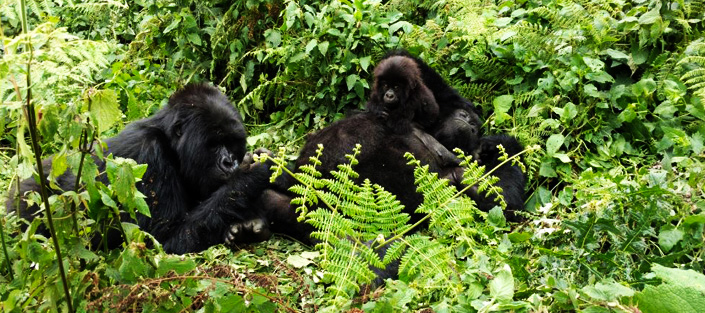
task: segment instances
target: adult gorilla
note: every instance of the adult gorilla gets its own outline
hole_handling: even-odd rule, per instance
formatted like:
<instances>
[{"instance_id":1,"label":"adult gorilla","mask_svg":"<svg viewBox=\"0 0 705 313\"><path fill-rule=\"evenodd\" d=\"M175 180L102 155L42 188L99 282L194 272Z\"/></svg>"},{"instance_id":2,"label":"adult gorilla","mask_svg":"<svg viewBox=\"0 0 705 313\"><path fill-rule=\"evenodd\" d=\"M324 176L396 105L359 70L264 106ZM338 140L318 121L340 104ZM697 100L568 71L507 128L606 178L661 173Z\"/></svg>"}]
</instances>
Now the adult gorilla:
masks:
<instances>
[{"instance_id":1,"label":"adult gorilla","mask_svg":"<svg viewBox=\"0 0 705 313\"><path fill-rule=\"evenodd\" d=\"M438 122L438 126L431 130L431 134L444 146L449 149L460 148L465 153L472 156L479 164L484 165L487 171L491 170L503 162L499 161L501 154L497 146L501 144L510 157L521 152L524 148L515 137L503 134L478 137L476 128L477 122L473 109L457 109ZM507 205L504 214L509 221L517 222L522 219L514 213L523 210L524 206L526 177L519 167L510 163L503 164L491 174L499 178L496 186L502 187L502 194ZM477 188L473 185L468 194L477 204L478 208L484 211L488 211L498 204L493 195L488 196L477 192ZM459 185L460 179L450 180Z\"/></svg>"},{"instance_id":2,"label":"adult gorilla","mask_svg":"<svg viewBox=\"0 0 705 313\"><path fill-rule=\"evenodd\" d=\"M310 157L316 154L318 144L322 144L324 149L320 165L316 168L326 177L330 177L330 171L336 170L338 164L347 162L345 155L351 153L356 144L361 144L361 151L357 157L358 163L353 169L359 174L358 182L367 179L395 195L405 207L405 212L410 214L412 223L418 221L422 216L414 213L415 209L423 202L423 195L416 192L414 184L413 167L408 165L404 153L409 152L442 176L462 175L462 169L458 167L458 159L435 139L421 129L422 125L414 121L422 115L434 121L439 109L430 90L425 86L418 67L413 59L403 56L385 58L374 70L375 78L373 90L367 105L367 111L356 113L334 123L308 137L295 164L296 169L308 163ZM277 182L278 188L266 190L260 204L267 216L272 231L285 233L305 242L309 240L308 236L313 229L309 224L296 222L297 213L289 206L291 196L286 190L295 183L290 176L284 175ZM233 229L239 233L238 224Z\"/></svg>"},{"instance_id":3,"label":"adult gorilla","mask_svg":"<svg viewBox=\"0 0 705 313\"><path fill-rule=\"evenodd\" d=\"M107 152L117 157L132 158L137 162L147 164L147 170L137 187L145 196L151 211L151 218L138 214L137 224L161 242L166 252L179 254L199 251L223 242L231 224L239 223L255 229L248 233L253 236L262 235L260 224L247 222L257 219L257 212L251 208L251 200L256 199L268 184L269 170L268 166L251 162L252 158L246 155L246 132L238 112L223 94L213 87L201 84L193 84L185 87L171 96L167 106L153 116L130 124L115 137L106 140ZM63 191L73 188L76 177L68 171L56 180ZM27 202L21 201L19 211L22 217L31 220L39 208L35 205L27 208ZM38 183L31 178L21 183L19 195L23 198L27 190L38 190ZM8 211L15 210L16 199L8 199ZM107 178L103 174L100 179L107 184ZM106 166L100 161L98 165L101 170ZM239 238L246 241L252 238Z\"/></svg>"}]
</instances>

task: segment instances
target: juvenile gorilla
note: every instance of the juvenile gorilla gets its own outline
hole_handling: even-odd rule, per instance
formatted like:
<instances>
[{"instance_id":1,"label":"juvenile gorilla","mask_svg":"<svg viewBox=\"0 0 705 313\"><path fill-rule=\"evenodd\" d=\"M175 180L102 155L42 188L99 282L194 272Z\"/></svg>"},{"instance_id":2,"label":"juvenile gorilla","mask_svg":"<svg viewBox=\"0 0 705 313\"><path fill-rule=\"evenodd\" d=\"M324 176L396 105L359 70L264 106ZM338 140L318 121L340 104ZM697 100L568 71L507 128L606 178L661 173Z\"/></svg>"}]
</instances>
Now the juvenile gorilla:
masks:
<instances>
[{"instance_id":1,"label":"juvenile gorilla","mask_svg":"<svg viewBox=\"0 0 705 313\"><path fill-rule=\"evenodd\" d=\"M411 122L415 121L426 127L430 125L437 117L439 108L432 93L426 86L421 77L421 73L414 59L404 56L393 56L383 59L374 70L374 82L370 98L367 104L368 110L385 120L390 129L397 134L405 134L412 130Z\"/></svg>"},{"instance_id":2,"label":"juvenile gorilla","mask_svg":"<svg viewBox=\"0 0 705 313\"><path fill-rule=\"evenodd\" d=\"M147 170L137 188L144 194L151 211L151 218L141 215L137 216L137 224L161 242L166 252L179 254L200 251L225 240L230 224L239 223L251 228L250 236L261 235L262 224L247 222L258 219L258 212L251 208L251 204L268 184L269 166L253 162L251 157L246 155L246 133L239 114L226 97L215 88L207 85L197 84L187 86L170 97L168 105L153 116L130 124L115 137L106 140L107 148L105 155L112 153L115 157L133 158L136 162L147 164ZM58 178L58 185L65 190L73 188L76 177L68 171ZM22 217L31 220L39 208L35 205L28 208L26 202L21 201L19 211ZM38 183L31 179L22 182L18 195L23 197L27 190L38 190ZM15 210L16 199L9 199L7 203L8 211ZM98 165L102 172L105 165L100 161ZM107 178L103 174L100 179L107 184Z\"/></svg>"},{"instance_id":3,"label":"juvenile gorilla","mask_svg":"<svg viewBox=\"0 0 705 313\"><path fill-rule=\"evenodd\" d=\"M436 116L430 115L415 115L413 119L416 122L424 126L424 129L429 130L428 125L432 125L437 128L439 122L444 120L457 109L466 109L474 118L478 123L475 128L479 132L479 128L481 124L479 116L481 112L472 102L464 98L441 77L442 76L422 60L403 49L389 51L380 63L390 58L403 57L413 60L420 73L420 77L423 84L431 91L438 106L438 113Z\"/></svg>"},{"instance_id":4,"label":"juvenile gorilla","mask_svg":"<svg viewBox=\"0 0 705 313\"><path fill-rule=\"evenodd\" d=\"M495 135L483 137L481 129L482 122L479 116L479 109L471 102L463 97L453 88L448 85L441 76L421 59L412 55L407 50L396 50L387 54L382 61L401 56L411 59L415 62L419 70L423 84L431 90L439 108L439 113L436 121L415 121L423 125L433 125L423 128L449 150L460 148L466 153L472 155L489 170L499 164L498 158L500 154L496 146L501 143L509 156L519 153L523 150L523 146L513 137L506 135ZM503 195L507 204L505 215L509 221L519 221L518 217L513 213L523 209L526 178L519 168L510 164L506 164L493 173L500 179L497 185L503 189ZM475 200L481 210L488 211L498 203L493 198L477 193L476 188L472 188L469 195ZM450 174L443 175L454 183L458 184L462 178L462 172L446 171ZM414 120L433 118L425 115L417 115Z\"/></svg>"}]
</instances>

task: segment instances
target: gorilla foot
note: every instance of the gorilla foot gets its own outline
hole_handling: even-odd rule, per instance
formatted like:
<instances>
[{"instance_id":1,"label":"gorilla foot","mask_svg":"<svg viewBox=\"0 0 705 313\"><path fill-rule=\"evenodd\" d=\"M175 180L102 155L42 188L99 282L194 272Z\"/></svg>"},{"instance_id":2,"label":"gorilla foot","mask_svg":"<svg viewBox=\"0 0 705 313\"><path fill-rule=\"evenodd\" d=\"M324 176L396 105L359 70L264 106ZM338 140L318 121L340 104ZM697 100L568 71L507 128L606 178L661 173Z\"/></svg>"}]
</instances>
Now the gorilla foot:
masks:
<instances>
[{"instance_id":1,"label":"gorilla foot","mask_svg":"<svg viewBox=\"0 0 705 313\"><path fill-rule=\"evenodd\" d=\"M239 244L260 242L269 239L271 236L271 232L265 220L261 218L254 219L238 223L232 224L224 237L225 244L230 246Z\"/></svg>"}]
</instances>

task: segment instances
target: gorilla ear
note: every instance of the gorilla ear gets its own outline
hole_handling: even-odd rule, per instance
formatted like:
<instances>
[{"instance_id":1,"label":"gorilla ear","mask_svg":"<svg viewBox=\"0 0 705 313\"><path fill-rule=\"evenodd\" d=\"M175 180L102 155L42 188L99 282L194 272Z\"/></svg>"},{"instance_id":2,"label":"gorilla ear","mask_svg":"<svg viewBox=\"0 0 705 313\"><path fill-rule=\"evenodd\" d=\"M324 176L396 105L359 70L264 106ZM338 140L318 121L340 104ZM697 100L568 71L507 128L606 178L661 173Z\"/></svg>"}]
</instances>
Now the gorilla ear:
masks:
<instances>
[{"instance_id":1,"label":"gorilla ear","mask_svg":"<svg viewBox=\"0 0 705 313\"><path fill-rule=\"evenodd\" d=\"M172 126L172 132L177 138L182 136L182 124L180 121L176 121Z\"/></svg>"}]
</instances>

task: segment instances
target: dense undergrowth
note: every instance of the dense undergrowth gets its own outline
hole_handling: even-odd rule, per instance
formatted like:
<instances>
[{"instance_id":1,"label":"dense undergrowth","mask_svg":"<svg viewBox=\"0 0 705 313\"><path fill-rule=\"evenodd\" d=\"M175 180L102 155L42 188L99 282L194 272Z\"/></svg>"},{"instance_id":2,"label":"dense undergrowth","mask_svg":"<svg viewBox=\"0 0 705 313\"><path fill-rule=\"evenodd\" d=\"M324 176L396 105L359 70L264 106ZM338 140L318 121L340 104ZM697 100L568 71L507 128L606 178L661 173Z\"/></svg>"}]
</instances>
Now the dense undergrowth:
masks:
<instances>
[{"instance_id":1,"label":"dense undergrowth","mask_svg":"<svg viewBox=\"0 0 705 313\"><path fill-rule=\"evenodd\" d=\"M126 160L112 160L108 169L128 179L105 187L87 173L81 179L94 187L50 199L62 260L51 240L35 233L40 219L22 232L17 216L1 214L0 307L7 312L48 311L184 311L227 312L374 311L473 312L478 311L701 312L705 305L705 246L705 46L703 1L537 0L515 1L299 1L151 0L129 1L95 0L84 1L46 0L0 2L2 39L0 69L0 199L4 201L13 183L33 175L35 160L30 132L36 121L42 156L55 155L53 168L95 173L93 162L81 162L93 139L108 138L131 121L150 115L162 105L170 93L188 82L209 81L221 86L242 113L250 133L249 146L281 150L278 161L292 160L306 133L321 128L364 105L374 66L386 50L403 47L424 59L465 96L483 108L486 133L511 133L533 151L523 158L528 181L525 223L507 224L497 211L483 213L420 168L417 178L437 188L426 190L433 227L419 234L396 236L417 251L390 253L402 258L401 277L374 291L364 287L370 279L366 264L380 262L354 242L402 234L404 229L367 218L365 227L346 221L384 214L400 219L395 208L371 205L360 195L329 224L321 216L308 216L321 225L321 234L361 240L327 240L315 250L280 237L236 251L217 246L202 253L182 256L164 254L145 234L129 224L124 225L130 243L118 251L87 250L88 238L121 209L139 209L133 184L145 169ZM355 192L385 199L390 196L364 184ZM350 225L347 234L326 233L326 225ZM332 188L349 180L341 177L313 189ZM93 210L73 212L76 205L88 203ZM467 179L476 179L483 174L473 169ZM36 118L27 119L23 113L36 111Z\"/></svg>"}]
</instances>

